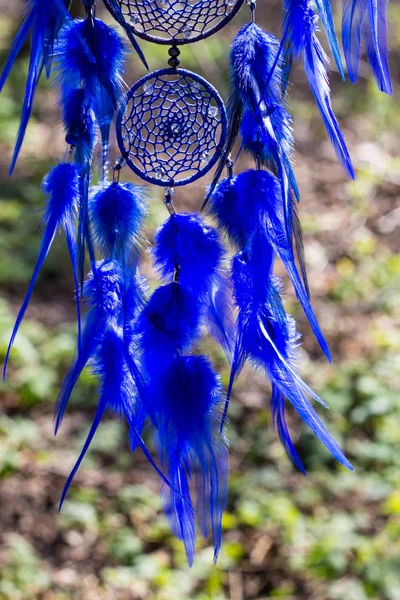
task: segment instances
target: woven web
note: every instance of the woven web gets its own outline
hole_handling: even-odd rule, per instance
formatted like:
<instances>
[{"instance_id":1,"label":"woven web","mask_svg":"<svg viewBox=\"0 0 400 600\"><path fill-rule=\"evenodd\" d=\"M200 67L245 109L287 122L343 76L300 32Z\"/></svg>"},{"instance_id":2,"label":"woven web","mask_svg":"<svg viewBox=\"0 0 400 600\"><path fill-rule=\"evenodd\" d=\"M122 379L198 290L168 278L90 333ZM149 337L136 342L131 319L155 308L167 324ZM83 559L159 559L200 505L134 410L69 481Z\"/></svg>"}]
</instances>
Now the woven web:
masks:
<instances>
[{"instance_id":1,"label":"woven web","mask_svg":"<svg viewBox=\"0 0 400 600\"><path fill-rule=\"evenodd\" d=\"M191 41L204 38L218 28L223 27L233 16L244 0L118 0L125 19L136 33L144 37L167 41L180 41L184 40Z\"/></svg>"},{"instance_id":2,"label":"woven web","mask_svg":"<svg viewBox=\"0 0 400 600\"><path fill-rule=\"evenodd\" d=\"M190 73L179 71L173 72L157 71L137 82L128 93L126 106L120 117L120 141L131 168L145 180L161 185L180 185L199 178L209 170L219 157L224 135L225 111L217 92L204 80Z\"/></svg>"}]
</instances>

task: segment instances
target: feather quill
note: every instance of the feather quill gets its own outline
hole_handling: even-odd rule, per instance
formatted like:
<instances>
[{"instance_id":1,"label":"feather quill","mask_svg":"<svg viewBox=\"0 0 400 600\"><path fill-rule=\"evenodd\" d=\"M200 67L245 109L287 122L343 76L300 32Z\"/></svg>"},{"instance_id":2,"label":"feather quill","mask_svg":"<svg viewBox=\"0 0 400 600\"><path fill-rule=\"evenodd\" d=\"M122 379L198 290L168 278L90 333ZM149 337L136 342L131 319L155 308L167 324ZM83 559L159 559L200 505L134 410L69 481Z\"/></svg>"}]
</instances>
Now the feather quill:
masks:
<instances>
[{"instance_id":1,"label":"feather quill","mask_svg":"<svg viewBox=\"0 0 400 600\"><path fill-rule=\"evenodd\" d=\"M80 319L77 266L77 248L75 236L75 222L80 201L80 184L81 172L78 166L67 163L60 163L43 179L42 188L48 197L43 219L44 231L35 268L13 330L6 355L3 372L3 378L5 378L9 356L20 325L23 319L40 272L50 249L58 229L63 229L65 233L72 265L76 289L79 330L80 328Z\"/></svg>"}]
</instances>

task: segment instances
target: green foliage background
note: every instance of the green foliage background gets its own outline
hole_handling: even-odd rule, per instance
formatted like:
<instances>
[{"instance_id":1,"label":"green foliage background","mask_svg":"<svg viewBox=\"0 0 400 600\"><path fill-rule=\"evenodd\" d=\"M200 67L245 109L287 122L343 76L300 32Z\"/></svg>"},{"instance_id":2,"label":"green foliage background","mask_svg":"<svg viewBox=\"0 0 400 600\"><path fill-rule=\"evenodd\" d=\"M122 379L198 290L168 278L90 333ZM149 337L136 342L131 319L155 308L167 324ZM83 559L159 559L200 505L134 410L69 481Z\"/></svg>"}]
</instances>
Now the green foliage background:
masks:
<instances>
[{"instance_id":1,"label":"green foliage background","mask_svg":"<svg viewBox=\"0 0 400 600\"><path fill-rule=\"evenodd\" d=\"M304 479L290 464L272 430L268 408L269 386L263 377L246 370L236 387L228 432L231 442L231 468L229 505L224 520L223 552L216 567L208 541L201 541L193 569L187 568L182 547L171 535L160 509L158 482L142 456L129 454L124 425L110 420L103 423L60 515L56 508L64 481L85 438L96 401L96 381L86 372L73 397L59 438L52 436L52 415L57 388L73 355L76 338L72 282L62 238L58 239L46 264L12 356L8 381L1 384L0 445L0 599L20 600L113 599L202 600L264 600L271 598L306 600L400 600L400 311L399 172L400 105L399 101L400 7L394 1L390 8L391 63L394 82L394 98L379 94L364 62L359 85L343 84L335 72L331 79L335 110L342 123L357 172L357 180L349 183L337 165L300 68L295 69L290 96L296 131L296 170L302 195L300 213L304 228L306 252L314 304L334 356L333 366L324 362L286 281L287 306L297 319L304 338L301 366L305 379L332 408L322 415L356 467L353 474L334 464L323 447L314 440L293 413L290 417L291 427L309 474ZM6 176L17 127L28 57L26 49L0 99L0 354L3 359L14 318L35 261L39 240L37 226L43 201L39 186L43 175L65 150L55 95L47 83L41 83L23 154L13 179ZM232 25L212 39L182 50L182 64L207 76L227 97L227 49L236 29L247 17L245 8ZM0 32L2 64L16 26L21 5L0 1ZM266 28L279 33L279 4L259 0L258 18ZM177 195L177 208L194 211L200 207L204 181ZM167 215L154 189L148 238ZM229 370L219 350L207 339L204 348L210 352L226 384ZM166 58L165 49L145 45L151 68L162 67ZM142 73L134 56L128 82ZM154 278L147 257L142 270Z\"/></svg>"}]
</instances>

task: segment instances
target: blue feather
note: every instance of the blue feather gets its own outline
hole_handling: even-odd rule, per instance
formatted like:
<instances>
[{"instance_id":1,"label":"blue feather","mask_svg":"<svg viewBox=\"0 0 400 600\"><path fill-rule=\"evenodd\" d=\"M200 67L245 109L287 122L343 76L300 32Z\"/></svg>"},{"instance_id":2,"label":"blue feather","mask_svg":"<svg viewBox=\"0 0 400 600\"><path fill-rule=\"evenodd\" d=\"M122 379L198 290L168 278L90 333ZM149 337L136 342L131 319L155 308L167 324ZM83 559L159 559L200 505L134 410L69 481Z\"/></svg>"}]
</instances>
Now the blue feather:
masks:
<instances>
[{"instance_id":1,"label":"blue feather","mask_svg":"<svg viewBox=\"0 0 400 600\"><path fill-rule=\"evenodd\" d=\"M12 69L16 59L30 33L31 35L31 46L29 67L20 125L10 168L10 174L12 174L20 152L28 122L31 115L35 92L44 67L49 78L50 74L54 45L58 35L65 21L70 17L64 0L55 0L50 3L46 0L28 0L25 9L26 17L14 40L9 56L0 79L0 93Z\"/></svg>"},{"instance_id":2,"label":"blue feather","mask_svg":"<svg viewBox=\"0 0 400 600\"><path fill-rule=\"evenodd\" d=\"M8 361L13 343L28 306L34 287L58 229L62 228L65 232L73 268L75 283L77 279L77 252L75 236L75 221L80 200L80 180L81 174L78 166L66 163L60 163L44 179L42 185L43 190L49 196L43 219L44 231L40 246L37 262L25 297L16 320L7 351L3 372L3 378L5 378ZM80 324L79 309L79 300L77 300L78 312L78 320ZM76 291L79 297L78 288Z\"/></svg>"},{"instance_id":3,"label":"blue feather","mask_svg":"<svg viewBox=\"0 0 400 600\"><path fill-rule=\"evenodd\" d=\"M217 273L212 279L208 287L208 292L204 301L205 311L205 324L210 334L218 344L222 347L229 362L232 362L235 345L236 333L235 322L232 307L233 303L231 283L226 273Z\"/></svg>"},{"instance_id":4,"label":"blue feather","mask_svg":"<svg viewBox=\"0 0 400 600\"><path fill-rule=\"evenodd\" d=\"M360 61L362 50L362 36L365 44L367 56L380 90L388 94L392 95L392 87L388 63L388 54L387 9L388 0L343 0L342 33L342 42L350 80L354 84L359 78Z\"/></svg>"},{"instance_id":5,"label":"blue feather","mask_svg":"<svg viewBox=\"0 0 400 600\"><path fill-rule=\"evenodd\" d=\"M184 543L189 563L192 564L196 538L196 516L202 533L205 537L211 529L216 560L221 543L221 519L226 500L227 452L224 437L218 433L221 392L220 384L205 357L184 357L201 335L201 324L208 323L211 333L223 339L222 344L227 350L232 342L229 324L225 283L221 281L220 265L225 253L215 230L205 225L198 215L175 214L157 231L153 253L155 265L163 281L171 281L154 291L139 317L135 329L147 391L144 397L147 413L153 426L160 463L166 466L170 489L162 488L165 510L173 531ZM189 483L192 472L195 476L197 504L194 509L190 493ZM219 291L224 298L215 299Z\"/></svg>"},{"instance_id":6,"label":"blue feather","mask_svg":"<svg viewBox=\"0 0 400 600\"><path fill-rule=\"evenodd\" d=\"M318 18L314 11L310 0L285 0L284 4L285 10L285 16L283 26L285 32L287 32L288 46L286 52L286 56L297 58L303 58L306 75L337 157L349 177L354 178L354 171L344 138L332 109L330 98L330 92L326 64L328 59L317 37L317 26Z\"/></svg>"},{"instance_id":7,"label":"blue feather","mask_svg":"<svg viewBox=\"0 0 400 600\"><path fill-rule=\"evenodd\" d=\"M116 21L122 26L126 33L131 43L143 64L148 71L148 67L149 68L145 57L133 33L122 12L121 6L117 0L108 0L107 6Z\"/></svg>"},{"instance_id":8,"label":"blue feather","mask_svg":"<svg viewBox=\"0 0 400 600\"><path fill-rule=\"evenodd\" d=\"M281 47L277 38L265 32L253 22L241 28L233 43L230 56L231 88L228 109L230 134L220 163L203 204L204 209L220 177L227 158L232 150L238 134L241 133L243 148L251 153L257 164L272 170L282 181L282 193L285 205L285 216L287 232L289 237L291 232L291 189L298 197L298 189L290 161L293 148L293 140L292 121L282 97L282 62L280 58Z\"/></svg>"},{"instance_id":9,"label":"blue feather","mask_svg":"<svg viewBox=\"0 0 400 600\"><path fill-rule=\"evenodd\" d=\"M287 453L301 473L306 474L304 467L291 439L285 416L285 396L280 390L278 386L273 383L272 385L271 404L271 409L274 427L278 432L279 438Z\"/></svg>"},{"instance_id":10,"label":"blue feather","mask_svg":"<svg viewBox=\"0 0 400 600\"><path fill-rule=\"evenodd\" d=\"M86 96L85 89L70 89L66 86L61 91L60 103L63 111L63 121L66 134L66 142L72 146L74 150L74 162L82 166L85 171L90 170L90 166L93 156L94 147L97 141L97 126L94 113Z\"/></svg>"},{"instance_id":11,"label":"blue feather","mask_svg":"<svg viewBox=\"0 0 400 600\"><path fill-rule=\"evenodd\" d=\"M292 230L290 189L294 176L290 161L293 145L293 134L290 116L281 98L281 82L282 72L280 62L275 63L280 49L279 40L252 23L242 28L233 43L231 53L231 63L233 86L244 109L241 127L241 132L244 148L251 152L257 164L271 169L281 180L281 189L285 210L285 224L290 240Z\"/></svg>"},{"instance_id":12,"label":"blue feather","mask_svg":"<svg viewBox=\"0 0 400 600\"><path fill-rule=\"evenodd\" d=\"M130 183L111 183L103 182L91 190L90 212L93 230L93 238L102 253L108 258L116 258L127 262L133 252L136 256L143 242L141 232L143 222L147 215L147 207L144 197L144 187Z\"/></svg>"},{"instance_id":13,"label":"blue feather","mask_svg":"<svg viewBox=\"0 0 400 600\"><path fill-rule=\"evenodd\" d=\"M364 0L343 0L342 29L342 43L346 61L349 78L353 84L359 79L360 60L362 51L361 36L361 27L365 14L365 4Z\"/></svg>"},{"instance_id":14,"label":"blue feather","mask_svg":"<svg viewBox=\"0 0 400 600\"><path fill-rule=\"evenodd\" d=\"M249 170L233 178L221 181L215 191L211 199L213 213L222 229L226 232L230 239L237 249L250 248L252 253L260 256L260 270L266 279L275 254L279 256L287 271L295 290L297 296L309 321L315 335L323 351L330 361L330 352L311 306L308 296L307 289L302 281L297 268L291 242L288 238L285 225L282 196L278 179L268 172L260 170ZM264 256L268 257L265 266L261 259Z\"/></svg>"},{"instance_id":15,"label":"blue feather","mask_svg":"<svg viewBox=\"0 0 400 600\"><path fill-rule=\"evenodd\" d=\"M216 230L206 225L198 214L174 214L157 232L153 252L156 268L161 278L165 281L171 281L178 267L177 277L181 288L192 294L192 303L195 308L200 310L203 322L214 339L221 345L229 361L234 347L234 322L230 302L231 290L223 269L223 263L225 252Z\"/></svg>"},{"instance_id":16,"label":"blue feather","mask_svg":"<svg viewBox=\"0 0 400 600\"><path fill-rule=\"evenodd\" d=\"M62 90L85 89L85 97L95 116L102 135L103 151L103 162L107 158L111 122L115 114L123 88L123 73L127 51L118 33L100 20L88 18L84 20L75 20L72 25L66 26L63 31L56 49L56 56L58 63L58 80Z\"/></svg>"},{"instance_id":17,"label":"blue feather","mask_svg":"<svg viewBox=\"0 0 400 600\"><path fill-rule=\"evenodd\" d=\"M187 351L199 337L201 323L198 299L176 281L159 288L153 292L139 317L135 330L139 336L145 369L150 372L154 372L160 364L167 365L172 361L176 353Z\"/></svg>"},{"instance_id":18,"label":"blue feather","mask_svg":"<svg viewBox=\"0 0 400 600\"><path fill-rule=\"evenodd\" d=\"M125 348L122 329L118 328L113 323L109 323L106 329L98 340L98 348L92 360L92 366L95 373L99 376L100 382L99 399L94 419L81 452L67 480L63 490L59 506L60 511L75 474L78 470L104 415L107 410L121 419L125 418L130 430L131 435L135 438L136 444L140 445L150 463L159 475L166 486L171 484L154 462L141 436L141 432L144 422L142 408L135 384L125 358Z\"/></svg>"},{"instance_id":19,"label":"blue feather","mask_svg":"<svg viewBox=\"0 0 400 600\"><path fill-rule=\"evenodd\" d=\"M212 277L224 258L225 252L215 229L207 226L197 214L182 214L173 214L159 230L156 235L153 253L155 260L155 267L163 280L170 280L173 276L177 265L179 265L179 283L192 292L202 293L206 292L208 280Z\"/></svg>"},{"instance_id":20,"label":"blue feather","mask_svg":"<svg viewBox=\"0 0 400 600\"><path fill-rule=\"evenodd\" d=\"M316 5L324 30L329 46L339 72L343 81L345 80L345 74L338 41L336 34L332 12L332 6L330 0L316 0Z\"/></svg>"},{"instance_id":21,"label":"blue feather","mask_svg":"<svg viewBox=\"0 0 400 600\"><path fill-rule=\"evenodd\" d=\"M95 272L91 272L84 286L83 294L90 309L86 317L81 340L80 350L61 386L56 403L55 416L55 433L57 433L62 421L69 398L84 368L95 352L102 334L110 324L120 325L123 308L123 275L121 266L115 261L102 261L97 264Z\"/></svg>"},{"instance_id":22,"label":"blue feather","mask_svg":"<svg viewBox=\"0 0 400 600\"><path fill-rule=\"evenodd\" d=\"M189 564L192 565L195 548L195 513L197 517L202 535L206 537L211 529L214 546L214 559L218 557L221 544L221 520L227 497L228 456L225 438L218 433L222 392L219 381L206 358L199 356L194 357L179 357L166 369L162 369L158 377L155 373L150 384L152 395L156 399L155 416L155 440L160 462L168 468L168 476L173 489L162 490L167 517L176 536L184 542ZM189 486L189 481L193 475L196 486L197 505L195 511L192 508ZM182 497L177 497L174 489L178 489ZM184 505L182 498L188 500Z\"/></svg>"},{"instance_id":23,"label":"blue feather","mask_svg":"<svg viewBox=\"0 0 400 600\"><path fill-rule=\"evenodd\" d=\"M311 394L313 398L319 399L299 377L296 371L295 361L298 336L294 322L285 312L277 290L276 282L270 273L268 278L260 273L258 253L250 254L247 250L241 252L234 258L232 272L236 305L238 310L238 337L236 353L233 365L233 377L238 374L245 361L249 360L255 367L263 369L275 387L273 398L273 413L279 416L279 428L284 440L284 444L294 458L292 448L289 443L283 411L280 405L281 399L278 391L287 398L304 421L337 461L352 470L351 465L318 416L306 396Z\"/></svg>"},{"instance_id":24,"label":"blue feather","mask_svg":"<svg viewBox=\"0 0 400 600\"><path fill-rule=\"evenodd\" d=\"M392 87L388 61L388 55L389 51L388 46L387 13L388 0L366 0L368 20L365 18L362 24L362 31L364 38L366 53L376 80L378 84L379 90L390 95L392 94Z\"/></svg>"}]
</instances>

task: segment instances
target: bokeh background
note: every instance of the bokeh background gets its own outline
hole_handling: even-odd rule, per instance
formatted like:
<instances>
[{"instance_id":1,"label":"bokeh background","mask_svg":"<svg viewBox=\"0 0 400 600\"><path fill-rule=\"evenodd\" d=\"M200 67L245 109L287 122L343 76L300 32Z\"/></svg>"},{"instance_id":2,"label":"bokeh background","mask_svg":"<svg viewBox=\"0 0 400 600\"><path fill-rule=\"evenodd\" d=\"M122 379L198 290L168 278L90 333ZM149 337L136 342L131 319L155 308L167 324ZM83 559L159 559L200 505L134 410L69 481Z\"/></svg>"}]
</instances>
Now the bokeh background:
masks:
<instances>
[{"instance_id":1,"label":"bokeh background","mask_svg":"<svg viewBox=\"0 0 400 600\"><path fill-rule=\"evenodd\" d=\"M88 430L96 402L96 381L88 372L81 378L59 436L54 439L52 417L57 388L75 351L76 331L72 281L63 239L58 238L47 261L13 351L8 381L1 384L0 447L0 599L103 600L246 600L274 598L304 600L399 600L400 594L400 210L398 202L400 185L400 4L392 2L389 12L394 98L378 94L367 64L363 62L358 86L342 82L335 71L331 77L334 108L344 130L357 172L357 180L349 182L336 162L301 69L295 68L289 93L296 134L296 172L302 196L300 208L314 306L332 350L334 361L330 366L323 359L286 281L287 309L296 316L304 341L300 364L306 380L332 408L318 410L355 465L354 474L336 465L291 411L290 422L296 446L307 467L307 478L299 474L287 459L270 424L268 381L247 369L236 384L230 416L231 468L229 504L224 519L223 550L217 566L213 566L210 542L202 541L192 570L187 567L182 546L171 535L160 508L157 479L140 452L130 455L124 424L110 420L103 422L60 514L56 511L61 490ZM37 227L42 205L41 178L64 152L63 134L54 91L45 81L41 82L21 159L12 180L7 175L23 94L28 56L26 47L0 99L0 359L4 357L11 328L35 261L40 237ZM238 27L249 17L245 7L232 24L213 38L182 50L182 64L205 75L226 95L228 47ZM0 0L0 60L3 64L21 12L21 1ZM277 0L259 0L258 20L277 35L281 16ZM176 206L183 211L199 209L204 181L176 194ZM154 190L148 227L150 239L166 215L158 191ZM143 44L152 69L163 66L167 58L166 49ZM220 350L208 339L204 343L226 383L229 371ZM127 77L129 84L144 72L134 56ZM142 270L153 279L148 257Z\"/></svg>"}]
</instances>

